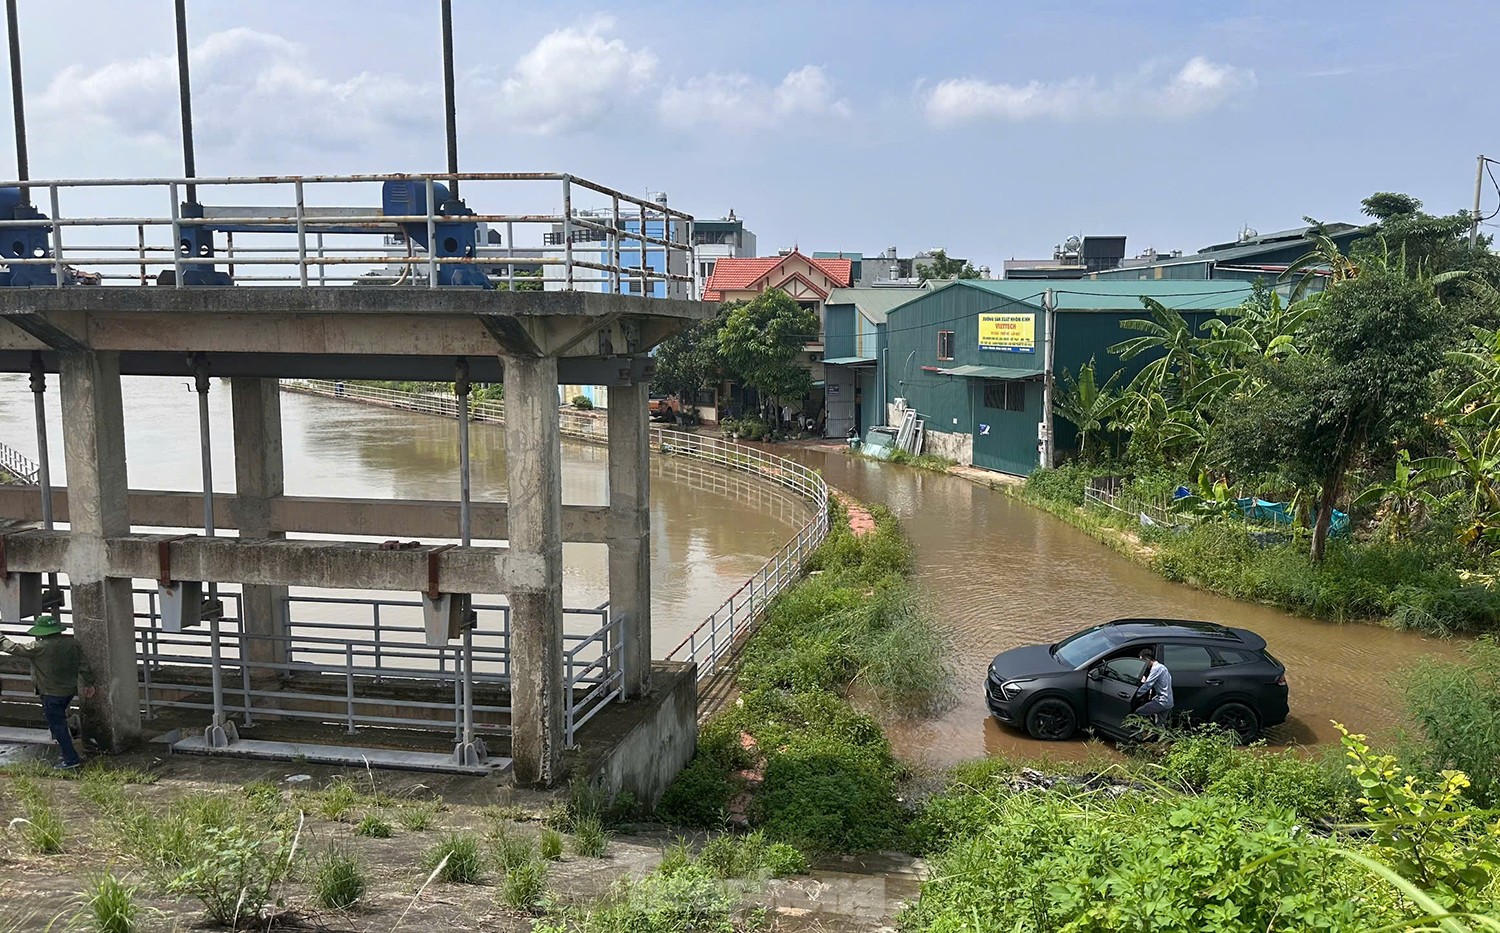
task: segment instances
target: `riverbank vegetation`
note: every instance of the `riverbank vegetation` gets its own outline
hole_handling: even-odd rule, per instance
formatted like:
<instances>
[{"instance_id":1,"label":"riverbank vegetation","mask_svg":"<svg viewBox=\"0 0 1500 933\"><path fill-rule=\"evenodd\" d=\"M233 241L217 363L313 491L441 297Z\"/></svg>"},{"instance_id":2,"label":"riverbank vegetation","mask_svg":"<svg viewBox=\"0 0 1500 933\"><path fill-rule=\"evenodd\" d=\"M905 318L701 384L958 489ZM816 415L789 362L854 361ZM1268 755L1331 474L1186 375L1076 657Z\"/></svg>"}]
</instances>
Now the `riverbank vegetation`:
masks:
<instances>
[{"instance_id":1,"label":"riverbank vegetation","mask_svg":"<svg viewBox=\"0 0 1500 933\"><path fill-rule=\"evenodd\" d=\"M944 644L918 605L907 578L911 564L910 547L891 513L874 508L875 530L861 536L851 532L843 506L833 502L830 535L810 561L808 577L774 601L759 632L746 644L736 675L739 699L702 728L697 756L664 796L657 814L682 826L718 828L734 817L761 828L771 840L787 842L812 851L839 852L886 848L902 840L904 821L898 786L902 772L876 720L855 708L850 698L855 691L894 716L927 711L942 703L949 678Z\"/></svg>"},{"instance_id":2,"label":"riverbank vegetation","mask_svg":"<svg viewBox=\"0 0 1500 933\"><path fill-rule=\"evenodd\" d=\"M1057 414L1079 429L1076 461L1032 475L1021 495L1143 557L1167 577L1321 618L1379 620L1435 632L1477 632L1500 626L1500 291L1500 263L1485 240L1470 248L1464 216L1432 217L1405 195L1377 194L1364 202L1374 224L1346 255L1321 235L1319 249L1294 267L1290 299L1265 289L1233 312L1194 328L1181 314L1145 299L1146 315L1123 325L1139 334L1110 348L1123 365L1148 360L1128 384L1096 379L1093 364L1063 379ZM1308 294L1313 277L1327 286Z\"/></svg>"}]
</instances>

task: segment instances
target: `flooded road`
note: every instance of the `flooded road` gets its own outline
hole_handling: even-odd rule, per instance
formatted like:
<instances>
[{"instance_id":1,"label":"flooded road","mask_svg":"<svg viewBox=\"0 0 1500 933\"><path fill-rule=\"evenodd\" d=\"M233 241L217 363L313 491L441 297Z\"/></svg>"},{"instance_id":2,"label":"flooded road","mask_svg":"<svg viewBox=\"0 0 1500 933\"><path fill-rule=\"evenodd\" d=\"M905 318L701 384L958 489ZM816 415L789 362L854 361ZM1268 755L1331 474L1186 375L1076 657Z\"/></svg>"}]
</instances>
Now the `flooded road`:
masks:
<instances>
[{"instance_id":1,"label":"flooded road","mask_svg":"<svg viewBox=\"0 0 1500 933\"><path fill-rule=\"evenodd\" d=\"M786 542L808 517L808 505L781 489L712 467L652 457L653 652L663 657ZM281 393L286 491L288 495L458 500L457 423L450 419L288 392ZM184 379L127 377L123 381L128 482L131 488L201 490L196 396ZM563 499L565 504L601 505L607 502L607 459L603 446L564 442ZM567 607L592 607L607 599L607 557L604 545L566 544L564 597ZM25 375L0 375L0 441L31 457L37 456L32 400ZM475 502L505 499L503 431L499 424L472 425L472 486ZM215 379L210 392L215 490L234 490L229 383ZM66 482L56 377L49 380L49 445L54 483ZM344 622L367 618L367 609L347 614L341 606L320 609L322 619Z\"/></svg>"},{"instance_id":2,"label":"flooded road","mask_svg":"<svg viewBox=\"0 0 1500 933\"><path fill-rule=\"evenodd\" d=\"M1335 718L1356 732L1389 733L1396 725L1400 703L1393 678L1422 654L1456 656L1460 643L1367 625L1320 622L1210 594L1165 580L1046 513L962 478L862 460L837 451L803 448L792 455L823 472L829 483L864 501L889 505L915 546L916 579L941 630L950 638L956 663L957 705L936 720L892 723L887 730L899 755L940 765L987 754L1068 756L1087 754L1086 743L1042 743L1000 725L985 711L983 684L988 663L997 652L1024 644L1053 642L1081 628L1117 617L1147 616L1203 619L1254 630L1265 637L1273 654L1288 667L1292 718L1267 737L1276 743L1321 744L1336 739Z\"/></svg>"}]
</instances>

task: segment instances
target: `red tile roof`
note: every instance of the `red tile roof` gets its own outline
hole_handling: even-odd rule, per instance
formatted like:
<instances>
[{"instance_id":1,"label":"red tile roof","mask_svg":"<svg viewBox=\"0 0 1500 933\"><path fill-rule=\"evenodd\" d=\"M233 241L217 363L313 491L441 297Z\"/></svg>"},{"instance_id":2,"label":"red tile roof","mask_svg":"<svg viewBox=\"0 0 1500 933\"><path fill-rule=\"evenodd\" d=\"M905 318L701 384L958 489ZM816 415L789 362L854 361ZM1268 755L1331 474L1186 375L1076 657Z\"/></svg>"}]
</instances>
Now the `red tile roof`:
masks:
<instances>
[{"instance_id":1,"label":"red tile roof","mask_svg":"<svg viewBox=\"0 0 1500 933\"><path fill-rule=\"evenodd\" d=\"M703 297L705 301L722 301L724 292L750 289L793 256L797 256L824 273L838 287L848 287L852 277L852 261L847 259L820 259L808 257L795 250L786 255L771 257L728 257L717 260L713 272L705 284Z\"/></svg>"}]
</instances>

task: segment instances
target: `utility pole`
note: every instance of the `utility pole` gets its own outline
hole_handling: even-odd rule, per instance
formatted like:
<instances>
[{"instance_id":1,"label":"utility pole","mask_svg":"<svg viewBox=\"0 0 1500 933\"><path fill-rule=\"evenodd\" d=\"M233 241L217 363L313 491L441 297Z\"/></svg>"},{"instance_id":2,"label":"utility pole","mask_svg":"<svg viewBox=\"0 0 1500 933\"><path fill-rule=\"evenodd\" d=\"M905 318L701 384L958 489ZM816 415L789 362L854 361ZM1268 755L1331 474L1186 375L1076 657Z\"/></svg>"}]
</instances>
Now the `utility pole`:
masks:
<instances>
[{"instance_id":1,"label":"utility pole","mask_svg":"<svg viewBox=\"0 0 1500 933\"><path fill-rule=\"evenodd\" d=\"M1482 153L1478 156L1477 163L1474 202L1471 224L1471 231L1469 239L1469 245L1472 249L1477 243L1481 214L1481 203L1482 185L1487 159Z\"/></svg>"},{"instance_id":2,"label":"utility pole","mask_svg":"<svg viewBox=\"0 0 1500 933\"><path fill-rule=\"evenodd\" d=\"M1055 465L1054 450L1054 426L1053 409L1054 381L1055 313L1056 303L1054 290L1048 287L1043 294L1044 326L1043 418L1041 429L1041 465L1045 468L1051 468Z\"/></svg>"}]
</instances>

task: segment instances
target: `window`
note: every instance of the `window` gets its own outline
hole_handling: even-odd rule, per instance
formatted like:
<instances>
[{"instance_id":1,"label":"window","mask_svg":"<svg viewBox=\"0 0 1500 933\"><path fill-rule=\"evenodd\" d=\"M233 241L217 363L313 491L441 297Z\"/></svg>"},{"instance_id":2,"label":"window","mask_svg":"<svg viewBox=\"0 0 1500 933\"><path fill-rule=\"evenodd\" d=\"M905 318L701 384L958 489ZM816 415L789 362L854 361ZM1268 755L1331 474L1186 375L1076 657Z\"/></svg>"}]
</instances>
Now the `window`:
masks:
<instances>
[{"instance_id":1,"label":"window","mask_svg":"<svg viewBox=\"0 0 1500 933\"><path fill-rule=\"evenodd\" d=\"M1162 646L1160 661L1171 673L1186 672L1200 672L1208 670L1214 666L1212 656L1207 648L1200 645L1178 644L1167 644Z\"/></svg>"},{"instance_id":2,"label":"window","mask_svg":"<svg viewBox=\"0 0 1500 933\"><path fill-rule=\"evenodd\" d=\"M952 360L954 347L954 332L943 330L938 332L937 358L940 360Z\"/></svg>"},{"instance_id":3,"label":"window","mask_svg":"<svg viewBox=\"0 0 1500 933\"><path fill-rule=\"evenodd\" d=\"M993 380L985 382L983 403L985 408L1017 412L1025 412L1025 383L1017 380Z\"/></svg>"},{"instance_id":4,"label":"window","mask_svg":"<svg viewBox=\"0 0 1500 933\"><path fill-rule=\"evenodd\" d=\"M1254 652L1221 648L1217 648L1213 650L1216 657L1215 666L1227 666L1257 662L1262 660L1259 654Z\"/></svg>"}]
</instances>

